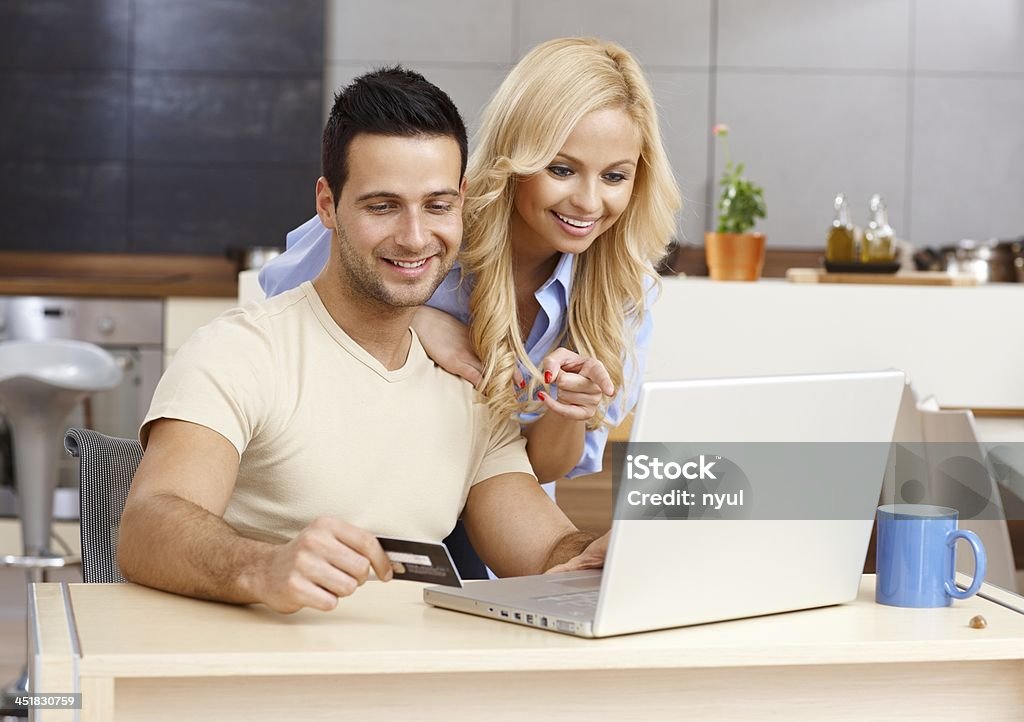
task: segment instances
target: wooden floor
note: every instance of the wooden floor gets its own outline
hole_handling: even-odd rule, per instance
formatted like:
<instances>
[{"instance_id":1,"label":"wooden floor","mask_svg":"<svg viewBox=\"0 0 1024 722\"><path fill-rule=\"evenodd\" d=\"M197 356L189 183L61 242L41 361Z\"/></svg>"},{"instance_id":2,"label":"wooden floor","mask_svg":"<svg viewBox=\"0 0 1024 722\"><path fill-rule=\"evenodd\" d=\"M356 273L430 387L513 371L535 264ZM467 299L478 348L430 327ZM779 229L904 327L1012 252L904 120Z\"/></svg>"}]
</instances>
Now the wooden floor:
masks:
<instances>
[{"instance_id":1,"label":"wooden floor","mask_svg":"<svg viewBox=\"0 0 1024 722\"><path fill-rule=\"evenodd\" d=\"M25 648L25 627L23 618L12 618L5 616L0 619L0 686L5 686L19 673L24 662Z\"/></svg>"}]
</instances>

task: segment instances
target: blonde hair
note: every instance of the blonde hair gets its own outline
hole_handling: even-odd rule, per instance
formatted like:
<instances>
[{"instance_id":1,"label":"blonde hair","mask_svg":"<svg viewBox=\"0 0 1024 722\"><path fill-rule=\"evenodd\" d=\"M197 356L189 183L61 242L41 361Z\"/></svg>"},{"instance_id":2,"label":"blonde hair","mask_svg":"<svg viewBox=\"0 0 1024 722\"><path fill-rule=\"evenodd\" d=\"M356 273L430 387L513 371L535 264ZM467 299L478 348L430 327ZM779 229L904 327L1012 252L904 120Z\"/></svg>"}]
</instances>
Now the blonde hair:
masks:
<instances>
[{"instance_id":1,"label":"blonde hair","mask_svg":"<svg viewBox=\"0 0 1024 722\"><path fill-rule=\"evenodd\" d=\"M641 134L641 152L631 199L619 219L576 258L563 345L604 363L617 390L623 388L625 355L632 356L636 329L645 312L647 278L659 283L653 266L664 256L674 231L681 197L662 144L653 95L637 61L620 45L589 38L565 38L548 41L532 49L511 71L485 109L467 169L468 189L464 212L466 241L460 259L464 274L474 279L470 302L472 340L484 367L481 390L497 419L506 419L511 413L539 408L534 404L520 402L512 381L518 358L532 376L527 397L532 399L542 383L538 369L530 360L521 337L513 274L513 252L509 229L518 179L541 172L554 159L581 118L594 111L620 107L632 118ZM587 423L590 429L604 424L605 406Z\"/></svg>"}]
</instances>

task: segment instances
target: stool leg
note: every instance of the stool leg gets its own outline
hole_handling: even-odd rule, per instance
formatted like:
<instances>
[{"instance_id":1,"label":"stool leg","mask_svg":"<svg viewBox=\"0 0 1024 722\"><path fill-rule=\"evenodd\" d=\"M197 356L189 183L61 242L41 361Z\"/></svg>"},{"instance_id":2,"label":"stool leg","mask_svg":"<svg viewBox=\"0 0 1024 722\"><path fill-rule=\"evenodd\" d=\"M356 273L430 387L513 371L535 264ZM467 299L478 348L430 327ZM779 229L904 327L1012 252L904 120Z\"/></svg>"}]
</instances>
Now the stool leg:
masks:
<instances>
[{"instance_id":1,"label":"stool leg","mask_svg":"<svg viewBox=\"0 0 1024 722\"><path fill-rule=\"evenodd\" d=\"M27 667L23 667L19 676L11 682L0 691L0 715L13 716L28 716L23 713L18 714L18 709L14 703L15 699L20 696L25 695L28 691L28 676Z\"/></svg>"},{"instance_id":2,"label":"stool leg","mask_svg":"<svg viewBox=\"0 0 1024 722\"><path fill-rule=\"evenodd\" d=\"M62 418L56 418L45 410L35 410L22 415L12 429L15 475L22 528L23 553L28 556L44 556L50 554L50 541L53 513L53 501L57 480L55 453L57 448L55 439L59 438Z\"/></svg>"},{"instance_id":3,"label":"stool leg","mask_svg":"<svg viewBox=\"0 0 1024 722\"><path fill-rule=\"evenodd\" d=\"M8 715L2 719L24 716L28 714L23 712L23 708L19 708L15 703L16 698L26 694L29 686L27 662L29 655L29 644L28 637L29 631L26 625L25 656L26 661L17 677L9 682L0 692L0 715ZM35 581L33 572L38 571L33 569L26 572L28 584Z\"/></svg>"},{"instance_id":4,"label":"stool leg","mask_svg":"<svg viewBox=\"0 0 1024 722\"><path fill-rule=\"evenodd\" d=\"M56 487L55 435L60 433L60 427L63 417L54 419L52 414L34 410L20 415L18 427L11 430L14 455L14 467L22 534L23 553L27 556L43 556L50 555L54 492ZM0 709L14 711L14 699L28 692L27 663L18 677L3 689ZM27 584L45 581L45 569L32 568L26 571Z\"/></svg>"}]
</instances>

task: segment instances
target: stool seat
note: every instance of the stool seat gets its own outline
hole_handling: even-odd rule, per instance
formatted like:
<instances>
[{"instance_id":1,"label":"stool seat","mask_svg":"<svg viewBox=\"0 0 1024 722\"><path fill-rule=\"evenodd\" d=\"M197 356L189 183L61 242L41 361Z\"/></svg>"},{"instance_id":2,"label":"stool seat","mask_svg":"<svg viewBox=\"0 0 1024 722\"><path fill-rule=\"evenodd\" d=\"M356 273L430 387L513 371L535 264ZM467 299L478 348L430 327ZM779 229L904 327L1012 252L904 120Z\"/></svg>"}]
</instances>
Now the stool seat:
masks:
<instances>
[{"instance_id":1,"label":"stool seat","mask_svg":"<svg viewBox=\"0 0 1024 722\"><path fill-rule=\"evenodd\" d=\"M35 382L57 389L92 392L114 388L121 381L121 372L114 358L100 347L88 343L70 340L47 340L43 341L16 341L0 342L0 385L8 387L22 383L31 385ZM6 393L18 393L15 389Z\"/></svg>"},{"instance_id":2,"label":"stool seat","mask_svg":"<svg viewBox=\"0 0 1024 722\"><path fill-rule=\"evenodd\" d=\"M94 392L112 389L121 382L122 372L115 358L100 347L84 342L70 340L0 341L0 404L7 418L13 443L14 471L23 535L23 554L30 557L44 557L50 554L49 548L54 491L56 486L56 457L59 453L64 421L75 405Z\"/></svg>"}]
</instances>

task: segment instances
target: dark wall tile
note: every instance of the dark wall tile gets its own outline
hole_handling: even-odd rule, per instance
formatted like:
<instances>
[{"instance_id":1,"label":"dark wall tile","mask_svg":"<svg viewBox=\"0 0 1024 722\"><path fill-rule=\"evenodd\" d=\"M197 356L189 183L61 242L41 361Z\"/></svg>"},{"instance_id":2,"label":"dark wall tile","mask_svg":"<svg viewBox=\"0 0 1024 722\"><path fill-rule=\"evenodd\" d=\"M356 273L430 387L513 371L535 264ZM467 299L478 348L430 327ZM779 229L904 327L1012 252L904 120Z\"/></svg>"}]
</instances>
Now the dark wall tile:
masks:
<instances>
[{"instance_id":1,"label":"dark wall tile","mask_svg":"<svg viewBox=\"0 0 1024 722\"><path fill-rule=\"evenodd\" d=\"M131 0L0 0L0 68L43 69L124 69L128 67L131 20Z\"/></svg>"},{"instance_id":2,"label":"dark wall tile","mask_svg":"<svg viewBox=\"0 0 1024 722\"><path fill-rule=\"evenodd\" d=\"M0 248L61 251L221 253L228 247L282 242L285 233L312 213L319 152L324 30L324 0L0 0L0 199Z\"/></svg>"},{"instance_id":3,"label":"dark wall tile","mask_svg":"<svg viewBox=\"0 0 1024 722\"><path fill-rule=\"evenodd\" d=\"M126 249L127 166L124 161L87 164L29 163L0 162L0 196L3 200L3 211L0 215L0 248L7 250L24 250L122 252Z\"/></svg>"},{"instance_id":4,"label":"dark wall tile","mask_svg":"<svg viewBox=\"0 0 1024 722\"><path fill-rule=\"evenodd\" d=\"M219 255L231 247L254 245L282 245L287 232L311 216L315 209L315 183L319 173L316 164L269 167L236 167L214 168L136 164L133 173L134 182L130 227L132 251Z\"/></svg>"},{"instance_id":5,"label":"dark wall tile","mask_svg":"<svg viewBox=\"0 0 1024 722\"><path fill-rule=\"evenodd\" d=\"M214 77L193 75L137 73L133 79L133 155L136 160L175 162L316 162L319 152L321 125L322 81L319 75L303 77Z\"/></svg>"},{"instance_id":6,"label":"dark wall tile","mask_svg":"<svg viewBox=\"0 0 1024 722\"><path fill-rule=\"evenodd\" d=\"M0 158L7 160L30 160L43 159L66 162L89 160L126 160L128 150L128 72L40 73L13 71L0 74L0 96L3 100L5 110L0 115Z\"/></svg>"},{"instance_id":7,"label":"dark wall tile","mask_svg":"<svg viewBox=\"0 0 1024 722\"><path fill-rule=\"evenodd\" d=\"M245 73L276 72L321 72L323 62L324 0L184 0L136 0L135 34L134 38L135 68L145 70L195 70Z\"/></svg>"}]
</instances>

